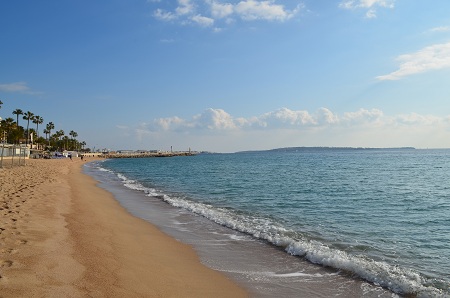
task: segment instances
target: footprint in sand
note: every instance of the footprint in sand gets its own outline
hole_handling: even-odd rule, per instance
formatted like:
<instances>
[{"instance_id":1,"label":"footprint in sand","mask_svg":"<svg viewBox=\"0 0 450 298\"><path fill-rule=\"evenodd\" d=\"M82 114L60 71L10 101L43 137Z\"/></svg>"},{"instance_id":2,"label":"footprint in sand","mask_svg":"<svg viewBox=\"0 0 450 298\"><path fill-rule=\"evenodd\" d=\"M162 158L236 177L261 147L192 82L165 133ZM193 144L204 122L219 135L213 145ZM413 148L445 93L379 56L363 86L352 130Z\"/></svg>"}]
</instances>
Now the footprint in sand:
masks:
<instances>
[{"instance_id":1,"label":"footprint in sand","mask_svg":"<svg viewBox=\"0 0 450 298\"><path fill-rule=\"evenodd\" d=\"M4 248L6 249L2 249L0 252L0 253L5 254L12 254L16 252L16 250L11 248Z\"/></svg>"},{"instance_id":2,"label":"footprint in sand","mask_svg":"<svg viewBox=\"0 0 450 298\"><path fill-rule=\"evenodd\" d=\"M7 260L0 260L0 268L4 268L11 267L13 265L13 261Z\"/></svg>"}]
</instances>

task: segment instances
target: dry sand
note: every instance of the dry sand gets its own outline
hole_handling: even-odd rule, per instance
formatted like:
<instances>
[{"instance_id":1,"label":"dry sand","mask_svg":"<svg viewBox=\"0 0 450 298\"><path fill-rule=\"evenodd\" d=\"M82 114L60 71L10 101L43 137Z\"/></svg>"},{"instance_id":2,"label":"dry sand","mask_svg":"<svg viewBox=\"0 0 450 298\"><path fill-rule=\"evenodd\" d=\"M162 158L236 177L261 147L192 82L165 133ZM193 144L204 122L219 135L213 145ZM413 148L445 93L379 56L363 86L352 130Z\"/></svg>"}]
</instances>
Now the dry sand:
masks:
<instances>
[{"instance_id":1,"label":"dry sand","mask_svg":"<svg viewBox=\"0 0 450 298\"><path fill-rule=\"evenodd\" d=\"M203 266L192 248L169 237L150 224L131 215L116 202L110 193L98 187L93 179L81 172L82 160L68 160L28 160L24 166L0 170L0 297L247 297L248 293L220 273Z\"/></svg>"}]
</instances>

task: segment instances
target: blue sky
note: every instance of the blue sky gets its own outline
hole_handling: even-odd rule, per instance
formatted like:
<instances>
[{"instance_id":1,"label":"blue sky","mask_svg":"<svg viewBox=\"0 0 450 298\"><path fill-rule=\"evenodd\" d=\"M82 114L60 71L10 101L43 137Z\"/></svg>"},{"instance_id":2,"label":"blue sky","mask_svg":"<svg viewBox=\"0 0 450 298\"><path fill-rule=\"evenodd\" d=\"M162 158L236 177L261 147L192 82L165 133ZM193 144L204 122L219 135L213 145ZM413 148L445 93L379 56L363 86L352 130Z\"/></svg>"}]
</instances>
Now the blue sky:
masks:
<instances>
[{"instance_id":1,"label":"blue sky","mask_svg":"<svg viewBox=\"0 0 450 298\"><path fill-rule=\"evenodd\" d=\"M42 116L45 123L52 121L58 130L75 131L90 147L116 149L143 149L206 150L224 152L292 146L332 146L450 148L450 0L342 0L269 1L247 0L188 0L32 1L0 1L0 99L4 103L0 112L0 118L13 117L12 110L19 108Z\"/></svg>"}]
</instances>

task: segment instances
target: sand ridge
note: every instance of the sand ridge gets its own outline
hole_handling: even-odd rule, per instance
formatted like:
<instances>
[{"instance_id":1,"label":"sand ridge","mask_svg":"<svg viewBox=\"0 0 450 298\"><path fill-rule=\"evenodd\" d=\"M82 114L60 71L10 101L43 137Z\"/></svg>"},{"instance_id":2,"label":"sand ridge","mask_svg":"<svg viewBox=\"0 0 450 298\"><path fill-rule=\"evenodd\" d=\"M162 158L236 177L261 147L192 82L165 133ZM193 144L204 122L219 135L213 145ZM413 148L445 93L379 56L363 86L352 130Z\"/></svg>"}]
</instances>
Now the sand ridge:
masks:
<instances>
[{"instance_id":1,"label":"sand ridge","mask_svg":"<svg viewBox=\"0 0 450 298\"><path fill-rule=\"evenodd\" d=\"M169 237L147 222L132 216L118 204L110 193L96 186L96 181L81 172L82 160L28 160L25 166L0 170L0 297L208 297L247 297L248 293L221 274L202 265L192 248Z\"/></svg>"}]
</instances>

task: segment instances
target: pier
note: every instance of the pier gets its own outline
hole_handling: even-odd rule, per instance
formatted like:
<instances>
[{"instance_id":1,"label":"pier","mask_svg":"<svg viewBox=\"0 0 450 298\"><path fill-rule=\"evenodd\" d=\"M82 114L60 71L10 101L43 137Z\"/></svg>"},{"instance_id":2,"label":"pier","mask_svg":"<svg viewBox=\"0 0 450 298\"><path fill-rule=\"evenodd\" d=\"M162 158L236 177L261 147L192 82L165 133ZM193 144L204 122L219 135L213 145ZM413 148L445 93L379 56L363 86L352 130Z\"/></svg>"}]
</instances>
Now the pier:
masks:
<instances>
[{"instance_id":1,"label":"pier","mask_svg":"<svg viewBox=\"0 0 450 298\"><path fill-rule=\"evenodd\" d=\"M194 156L198 154L195 152L144 152L146 153L133 152L127 153L129 152L125 153L107 153L100 155L100 157L107 158L143 158L162 157L166 157L185 156Z\"/></svg>"}]
</instances>

